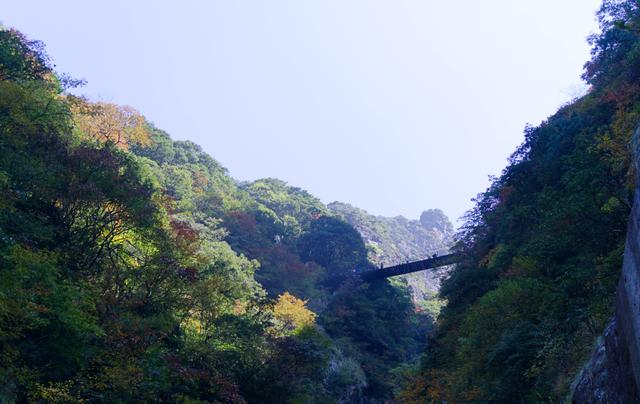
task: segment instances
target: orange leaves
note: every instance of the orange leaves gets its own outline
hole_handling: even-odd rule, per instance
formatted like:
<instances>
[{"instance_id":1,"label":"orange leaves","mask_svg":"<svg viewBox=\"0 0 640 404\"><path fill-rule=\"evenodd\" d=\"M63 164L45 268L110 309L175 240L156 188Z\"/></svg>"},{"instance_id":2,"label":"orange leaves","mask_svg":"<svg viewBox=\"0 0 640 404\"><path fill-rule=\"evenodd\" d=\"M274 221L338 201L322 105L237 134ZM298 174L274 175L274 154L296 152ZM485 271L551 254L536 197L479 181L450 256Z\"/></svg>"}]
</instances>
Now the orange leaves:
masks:
<instances>
[{"instance_id":1,"label":"orange leaves","mask_svg":"<svg viewBox=\"0 0 640 404\"><path fill-rule=\"evenodd\" d=\"M203 170L197 170L192 172L192 176L193 186L194 192L199 193L203 193L207 188L209 184L209 181L206 174Z\"/></svg>"},{"instance_id":2,"label":"orange leaves","mask_svg":"<svg viewBox=\"0 0 640 404\"><path fill-rule=\"evenodd\" d=\"M144 118L138 111L131 107L127 106L123 106L107 103L91 103L81 100L72 106L72 110L77 129L80 131L81 137L95 140L101 143L111 142L119 148L127 151L132 144L148 145L150 141L150 136L145 124Z\"/></svg>"}]
</instances>

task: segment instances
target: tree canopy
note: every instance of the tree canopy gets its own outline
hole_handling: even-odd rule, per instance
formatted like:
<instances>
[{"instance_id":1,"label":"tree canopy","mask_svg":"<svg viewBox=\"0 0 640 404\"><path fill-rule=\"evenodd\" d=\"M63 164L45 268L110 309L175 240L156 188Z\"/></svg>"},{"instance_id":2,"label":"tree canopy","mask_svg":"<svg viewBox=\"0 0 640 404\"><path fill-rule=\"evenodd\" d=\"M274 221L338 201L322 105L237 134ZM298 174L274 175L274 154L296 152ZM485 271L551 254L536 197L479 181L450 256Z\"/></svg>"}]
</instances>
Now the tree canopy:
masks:
<instances>
[{"instance_id":1,"label":"tree canopy","mask_svg":"<svg viewBox=\"0 0 640 404\"><path fill-rule=\"evenodd\" d=\"M238 184L219 163L191 141L175 141L131 107L92 102L66 93L68 87L82 82L53 72L43 45L14 30L0 28L0 402L311 402L324 403L390 399L394 391L371 386L390 386L394 368L418 355L423 317L415 312L403 289L382 283L371 288L358 284L341 284L339 300L323 281L331 274L368 266L366 247L357 229L330 214L329 209L313 195L273 178ZM369 344L358 340L365 330L376 330ZM349 306L361 315L344 317ZM399 310L390 317L391 307Z\"/></svg>"}]
</instances>

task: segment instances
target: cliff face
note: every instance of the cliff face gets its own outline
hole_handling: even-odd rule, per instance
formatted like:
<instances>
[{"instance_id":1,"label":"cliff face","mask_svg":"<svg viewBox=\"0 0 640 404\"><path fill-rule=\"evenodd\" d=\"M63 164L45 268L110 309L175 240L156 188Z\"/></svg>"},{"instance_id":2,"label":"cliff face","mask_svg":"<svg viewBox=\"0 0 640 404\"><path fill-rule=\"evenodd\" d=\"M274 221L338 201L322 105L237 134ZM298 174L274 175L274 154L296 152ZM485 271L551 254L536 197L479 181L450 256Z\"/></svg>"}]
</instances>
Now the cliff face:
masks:
<instances>
[{"instance_id":1,"label":"cliff face","mask_svg":"<svg viewBox=\"0 0 640 404\"><path fill-rule=\"evenodd\" d=\"M629 219L622 272L616 293L616 304L614 317L600 339L592 356L576 379L573 388L572 403L629 403L640 402L640 345L640 178L637 177L633 208ZM633 136L634 154L635 173L640 173L640 126Z\"/></svg>"},{"instance_id":2,"label":"cliff face","mask_svg":"<svg viewBox=\"0 0 640 404\"><path fill-rule=\"evenodd\" d=\"M593 403L622 404L638 402L638 396L630 361L629 351L620 326L615 318L614 318L598 341L595 351L587 364L579 374L573 387L572 403Z\"/></svg>"}]
</instances>

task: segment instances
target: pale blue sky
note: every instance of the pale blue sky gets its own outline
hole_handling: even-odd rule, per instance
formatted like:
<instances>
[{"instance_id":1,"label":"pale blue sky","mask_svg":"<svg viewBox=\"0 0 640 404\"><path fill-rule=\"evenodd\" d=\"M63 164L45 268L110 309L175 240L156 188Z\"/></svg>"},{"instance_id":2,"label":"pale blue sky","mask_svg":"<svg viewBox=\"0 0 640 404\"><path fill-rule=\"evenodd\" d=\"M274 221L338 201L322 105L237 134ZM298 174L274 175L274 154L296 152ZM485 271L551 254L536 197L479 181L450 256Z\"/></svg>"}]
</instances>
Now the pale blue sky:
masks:
<instances>
[{"instance_id":1,"label":"pale blue sky","mask_svg":"<svg viewBox=\"0 0 640 404\"><path fill-rule=\"evenodd\" d=\"M583 89L579 76L589 53L586 36L597 29L594 16L600 0L478 0L439 1L425 0L155 1L38 1L22 0L3 3L0 21L46 43L59 71L89 80L82 92L93 99L132 105L176 139L189 139L201 145L240 181L273 176L306 189L326 202L337 200L351 203L379 215L416 217L426 208L442 208L453 220L472 206L470 199L488 186L487 175L498 175L521 138L525 123L537 124Z\"/></svg>"}]
</instances>

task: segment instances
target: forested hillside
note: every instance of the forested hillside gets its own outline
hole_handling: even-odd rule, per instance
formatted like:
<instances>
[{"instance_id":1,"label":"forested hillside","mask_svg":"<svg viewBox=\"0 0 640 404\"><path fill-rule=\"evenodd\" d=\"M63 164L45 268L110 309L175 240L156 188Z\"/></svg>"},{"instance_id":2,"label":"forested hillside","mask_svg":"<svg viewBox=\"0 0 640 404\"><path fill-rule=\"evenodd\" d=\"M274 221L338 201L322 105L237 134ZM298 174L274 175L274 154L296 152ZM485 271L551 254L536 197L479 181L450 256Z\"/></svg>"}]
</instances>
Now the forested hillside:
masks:
<instances>
[{"instance_id":1,"label":"forested hillside","mask_svg":"<svg viewBox=\"0 0 640 404\"><path fill-rule=\"evenodd\" d=\"M590 89L537 126L526 126L523 142L510 157L508 165L476 199L457 235L446 217L437 209L425 211L419 220L378 217L343 202L326 205L306 191L273 178L244 182L235 181L223 166L192 142L174 140L132 107L91 101L72 93L83 81L55 72L42 44L15 30L0 27L0 402L355 403L492 403L563 402L570 396L573 383L612 314L636 172L630 162L630 139L640 122L640 3L634 0L605 0L598 14L601 32L589 38L593 53L583 72ZM451 247L462 259L445 280L436 301L434 294L440 278L416 274L401 280L364 283L354 273L438 253ZM435 330L431 314L437 311L444 301Z\"/></svg>"},{"instance_id":2,"label":"forested hillside","mask_svg":"<svg viewBox=\"0 0 640 404\"><path fill-rule=\"evenodd\" d=\"M421 372L403 394L405 402L474 402L478 403L561 402L569 395L570 386L612 313L615 288L620 271L634 175L630 160L630 139L640 120L640 10L637 1L606 0L598 14L602 32L590 38L593 58L585 65L584 78L591 87L587 94L565 106L539 126L526 128L524 142L512 155L508 166L486 191L478 196L475 208L469 212L455 247L465 258L443 286L442 295L449 301L440 318L439 330L423 358Z\"/></svg>"},{"instance_id":3,"label":"forested hillside","mask_svg":"<svg viewBox=\"0 0 640 404\"><path fill-rule=\"evenodd\" d=\"M366 285L354 278L332 287L328 278L373 268L360 233L308 192L272 178L238 184L219 163L190 141L175 141L131 107L89 101L66 91L82 82L54 72L41 42L31 41L16 30L0 29L0 402L257 402L282 403L381 402L393 398L422 349L433 319L416 311L407 289L382 280Z\"/></svg>"}]
</instances>

